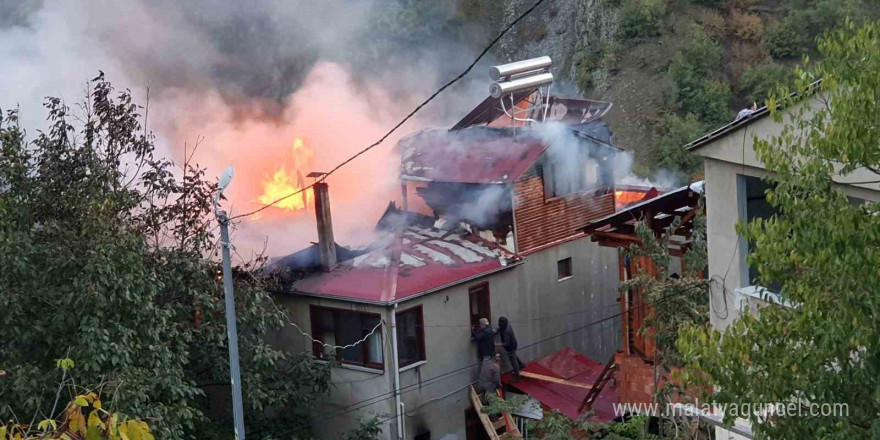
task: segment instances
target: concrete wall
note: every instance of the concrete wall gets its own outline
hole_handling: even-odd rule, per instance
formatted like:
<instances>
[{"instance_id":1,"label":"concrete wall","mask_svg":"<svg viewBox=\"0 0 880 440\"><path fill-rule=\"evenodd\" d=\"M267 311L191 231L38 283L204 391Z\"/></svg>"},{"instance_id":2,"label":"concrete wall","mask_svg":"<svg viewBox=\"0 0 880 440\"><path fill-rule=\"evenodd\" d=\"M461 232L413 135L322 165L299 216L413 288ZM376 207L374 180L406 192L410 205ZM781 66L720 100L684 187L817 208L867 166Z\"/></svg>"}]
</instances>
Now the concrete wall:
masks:
<instances>
[{"instance_id":1,"label":"concrete wall","mask_svg":"<svg viewBox=\"0 0 880 440\"><path fill-rule=\"evenodd\" d=\"M360 370L348 366L333 368L331 379L334 385L329 395L315 404L317 422L315 426L317 435L325 440L339 438L339 434L358 426L359 418L377 415L382 419L394 416L394 399L379 399L359 410L325 420L327 415L337 414L348 406L374 396L390 393L393 389L393 374L390 363L391 343L390 337L387 333L383 335L383 341L385 364L384 371L379 373ZM277 304L287 310L291 321L301 327L302 331L311 334L310 305L315 305L362 312L379 313L388 322L387 307L358 304L349 302L301 296L276 296L275 300ZM312 341L288 324L283 331L273 336L271 343L291 353L312 353ZM383 428L386 436L391 432L387 421Z\"/></svg>"},{"instance_id":2,"label":"concrete wall","mask_svg":"<svg viewBox=\"0 0 880 440\"><path fill-rule=\"evenodd\" d=\"M619 313L617 250L600 247L585 237L526 256L523 264L492 275L400 303L397 310L402 311L418 305L423 307L427 362L401 371L402 397L407 413L405 427L407 439L429 430L433 439L465 439L465 410L470 407L466 386L476 379L478 362L475 345L470 340L469 287L489 281L492 322L496 326L498 317L507 316L515 331L520 345L519 356L526 363L569 346L602 363L607 362L621 346L620 318L616 317L580 330L570 331ZM390 337L385 337L385 375L335 368L333 380L340 382L320 408L338 408L393 390L393 375L390 370ZM280 299L291 313L291 320L310 330L308 304L313 304L375 312L385 308L385 322L390 323L390 307L360 306L306 297ZM337 418L331 423L318 427L321 438L337 438L340 432L356 426L358 416L372 412L385 419L393 416L394 398L390 394L387 399L358 411ZM309 349L308 340L294 331L285 332L279 343L301 350ZM572 257L573 277L557 282L557 260ZM395 438L396 423L393 418L384 424L384 438ZM510 367L502 354L502 371Z\"/></svg>"},{"instance_id":3,"label":"concrete wall","mask_svg":"<svg viewBox=\"0 0 880 440\"><path fill-rule=\"evenodd\" d=\"M742 295L736 290L748 284L747 267L745 261L748 246L736 233L735 226L744 212L741 176L764 177L767 173L761 161L757 158L753 146L755 137L766 139L780 134L783 124L775 122L771 117L765 117L700 148L694 152L705 158L704 165L707 219L708 275L712 280L711 323L715 329L723 330L735 320L744 306L749 305L751 311L767 303L752 296ZM880 188L877 184L859 185L840 184L836 186L849 196L875 201L880 200ZM844 180L853 182L876 180L876 176L866 170L858 170Z\"/></svg>"}]
</instances>

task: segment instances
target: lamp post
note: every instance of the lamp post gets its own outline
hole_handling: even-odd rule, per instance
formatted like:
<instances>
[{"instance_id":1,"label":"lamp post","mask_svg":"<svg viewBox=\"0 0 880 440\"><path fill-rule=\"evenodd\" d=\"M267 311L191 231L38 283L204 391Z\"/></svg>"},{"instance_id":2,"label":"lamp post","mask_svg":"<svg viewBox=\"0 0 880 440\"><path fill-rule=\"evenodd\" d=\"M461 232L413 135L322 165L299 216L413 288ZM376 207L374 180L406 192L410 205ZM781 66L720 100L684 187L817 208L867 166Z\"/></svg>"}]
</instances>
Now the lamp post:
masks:
<instances>
[{"instance_id":1,"label":"lamp post","mask_svg":"<svg viewBox=\"0 0 880 440\"><path fill-rule=\"evenodd\" d=\"M234 432L236 440L245 440L239 359L237 332L232 275L228 226L229 221L227 213L219 208L219 201L225 188L230 184L234 173L234 168L231 164L224 172L220 179L214 199L214 207L221 231L222 266L225 302L225 310L229 351L229 359L231 378L232 396L234 423Z\"/></svg>"}]
</instances>

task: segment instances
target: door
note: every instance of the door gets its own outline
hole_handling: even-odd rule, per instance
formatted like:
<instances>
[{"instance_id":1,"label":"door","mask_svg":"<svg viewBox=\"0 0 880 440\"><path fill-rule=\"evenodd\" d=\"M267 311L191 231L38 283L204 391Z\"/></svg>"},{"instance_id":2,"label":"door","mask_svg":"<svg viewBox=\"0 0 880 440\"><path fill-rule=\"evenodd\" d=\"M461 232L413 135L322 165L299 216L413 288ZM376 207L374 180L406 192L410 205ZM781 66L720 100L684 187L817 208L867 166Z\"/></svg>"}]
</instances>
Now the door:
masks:
<instances>
[{"instance_id":1,"label":"door","mask_svg":"<svg viewBox=\"0 0 880 440\"><path fill-rule=\"evenodd\" d=\"M488 319L491 325L492 321L490 306L490 302L489 283L484 283L474 286L469 289L470 321L473 330L479 329L479 322L480 318L484 318Z\"/></svg>"}]
</instances>

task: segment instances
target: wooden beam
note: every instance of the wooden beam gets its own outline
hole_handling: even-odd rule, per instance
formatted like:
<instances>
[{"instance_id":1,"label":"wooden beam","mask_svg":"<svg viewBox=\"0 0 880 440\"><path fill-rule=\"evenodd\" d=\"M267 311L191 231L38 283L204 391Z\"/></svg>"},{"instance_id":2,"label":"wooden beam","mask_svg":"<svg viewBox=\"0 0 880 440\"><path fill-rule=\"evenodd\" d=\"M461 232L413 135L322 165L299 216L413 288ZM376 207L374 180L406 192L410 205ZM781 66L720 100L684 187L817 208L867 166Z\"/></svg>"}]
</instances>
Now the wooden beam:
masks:
<instances>
[{"instance_id":1,"label":"wooden beam","mask_svg":"<svg viewBox=\"0 0 880 440\"><path fill-rule=\"evenodd\" d=\"M623 234L615 232L592 232L591 235L600 239L610 239L610 241L614 241L633 242L639 243L642 241L633 235Z\"/></svg>"},{"instance_id":2,"label":"wooden beam","mask_svg":"<svg viewBox=\"0 0 880 440\"><path fill-rule=\"evenodd\" d=\"M521 376L543 381L555 383L563 385L587 389L591 389L594 384L586 383L576 382L558 378L525 371L521 371L520 374Z\"/></svg>"}]
</instances>

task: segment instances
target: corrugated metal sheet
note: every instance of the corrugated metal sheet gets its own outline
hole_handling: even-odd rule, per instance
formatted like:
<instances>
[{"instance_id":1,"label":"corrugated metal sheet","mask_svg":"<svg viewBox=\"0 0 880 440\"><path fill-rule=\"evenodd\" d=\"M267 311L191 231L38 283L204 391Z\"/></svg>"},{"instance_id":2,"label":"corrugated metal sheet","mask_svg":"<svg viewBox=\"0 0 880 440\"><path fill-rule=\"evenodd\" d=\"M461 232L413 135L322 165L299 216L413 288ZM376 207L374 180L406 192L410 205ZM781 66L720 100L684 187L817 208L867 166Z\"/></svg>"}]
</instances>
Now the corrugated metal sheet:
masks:
<instances>
[{"instance_id":1,"label":"corrugated metal sheet","mask_svg":"<svg viewBox=\"0 0 880 440\"><path fill-rule=\"evenodd\" d=\"M578 420L580 406L590 389L571 386L524 377L516 382L510 382L512 374L508 373L502 376L502 381L524 392L548 407L559 411L573 420ZM570 348L565 349L526 365L525 371L580 383L593 384L606 366L587 357ZM616 384L611 380L602 390L593 405L593 421L607 422L616 418L613 405L620 403Z\"/></svg>"},{"instance_id":2,"label":"corrugated metal sheet","mask_svg":"<svg viewBox=\"0 0 880 440\"><path fill-rule=\"evenodd\" d=\"M415 226L411 226L400 231L387 234L371 246L372 250L351 260L343 262L330 272L318 272L307 275L304 279L296 281L287 290L292 292L349 299L377 303L388 303L504 268L501 259L513 262L513 255L493 243L472 235Z\"/></svg>"},{"instance_id":3,"label":"corrugated metal sheet","mask_svg":"<svg viewBox=\"0 0 880 440\"><path fill-rule=\"evenodd\" d=\"M415 180L466 183L512 183L542 154L546 147L532 132L521 130L514 136L511 130L502 128L482 127L471 127L453 132L436 129L424 130L402 139L398 144L401 154L401 178L405 180Z\"/></svg>"},{"instance_id":4,"label":"corrugated metal sheet","mask_svg":"<svg viewBox=\"0 0 880 440\"><path fill-rule=\"evenodd\" d=\"M615 213L614 193L590 194L579 193L545 200L543 180L533 165L514 185L515 201L514 213L517 235L518 250L522 253L541 246L581 234L584 225L595 219Z\"/></svg>"}]
</instances>

